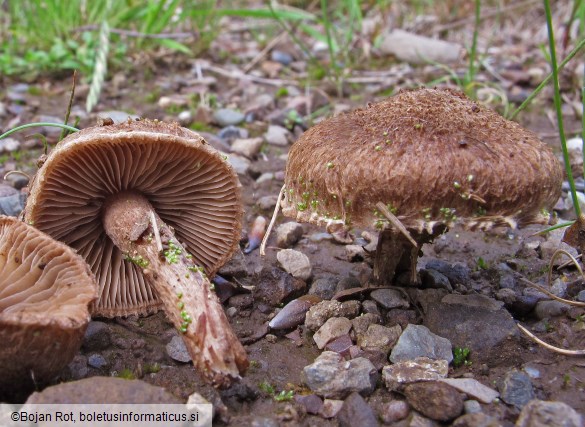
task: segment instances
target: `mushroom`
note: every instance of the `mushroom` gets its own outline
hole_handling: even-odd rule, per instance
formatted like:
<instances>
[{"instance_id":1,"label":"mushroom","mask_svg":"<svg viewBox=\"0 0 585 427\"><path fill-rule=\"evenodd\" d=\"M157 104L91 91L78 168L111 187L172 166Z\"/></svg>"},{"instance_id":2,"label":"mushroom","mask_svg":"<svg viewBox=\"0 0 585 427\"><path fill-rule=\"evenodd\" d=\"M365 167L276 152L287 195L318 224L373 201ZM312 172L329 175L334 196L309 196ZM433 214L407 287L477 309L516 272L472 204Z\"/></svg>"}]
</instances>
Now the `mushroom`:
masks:
<instances>
[{"instance_id":1,"label":"mushroom","mask_svg":"<svg viewBox=\"0 0 585 427\"><path fill-rule=\"evenodd\" d=\"M455 90L423 89L404 91L389 99L354 111L327 119L305 132L289 151L282 205L284 215L300 221L327 226L329 231L356 226L380 230L374 261L374 279L378 282L391 282L398 271L409 271L411 284L417 281L416 264L422 244L430 242L457 222L466 228L486 230L499 225L518 227L533 223L549 222L548 210L559 198L563 173L561 165L551 150L533 134Z\"/></svg>"},{"instance_id":2,"label":"mushroom","mask_svg":"<svg viewBox=\"0 0 585 427\"><path fill-rule=\"evenodd\" d=\"M43 231L75 248L88 262L98 281L100 296L92 314L108 317L153 313L163 306L168 317L180 332L195 366L215 386L227 386L245 370L248 364L246 352L235 336L207 277L212 275L231 257L239 242L243 209L241 205L240 184L236 174L226 160L199 135L178 125L148 120L129 122L88 128L71 135L56 146L33 179L25 211L25 219Z\"/></svg>"},{"instance_id":3,"label":"mushroom","mask_svg":"<svg viewBox=\"0 0 585 427\"><path fill-rule=\"evenodd\" d=\"M90 319L89 306L97 297L97 286L94 277L85 261L70 248L28 225L12 217L0 216L0 395L13 397L18 393L53 379L73 358L80 348L86 328Z\"/></svg>"}]
</instances>

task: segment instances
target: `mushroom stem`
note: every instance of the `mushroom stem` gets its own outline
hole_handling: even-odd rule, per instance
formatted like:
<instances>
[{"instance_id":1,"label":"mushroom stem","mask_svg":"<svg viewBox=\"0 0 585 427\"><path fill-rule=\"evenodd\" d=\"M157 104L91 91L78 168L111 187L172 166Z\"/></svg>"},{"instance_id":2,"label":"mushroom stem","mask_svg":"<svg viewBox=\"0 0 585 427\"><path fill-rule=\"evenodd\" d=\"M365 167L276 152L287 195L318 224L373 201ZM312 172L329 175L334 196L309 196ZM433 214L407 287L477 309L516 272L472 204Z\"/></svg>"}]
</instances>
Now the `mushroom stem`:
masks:
<instances>
[{"instance_id":1,"label":"mushroom stem","mask_svg":"<svg viewBox=\"0 0 585 427\"><path fill-rule=\"evenodd\" d=\"M150 220L150 214L154 209L145 197L135 192L123 192L110 197L104 205L103 222L106 233L117 247L126 255L128 260L142 267L146 279L158 293L168 317L181 334L195 367L215 386L225 387L246 370L248 363L246 352L232 330L218 298L212 290L212 286L201 267L197 266L183 246L176 239L172 228L164 223L156 213L154 225ZM157 225L163 245L166 249L160 252L154 238Z\"/></svg>"}]
</instances>

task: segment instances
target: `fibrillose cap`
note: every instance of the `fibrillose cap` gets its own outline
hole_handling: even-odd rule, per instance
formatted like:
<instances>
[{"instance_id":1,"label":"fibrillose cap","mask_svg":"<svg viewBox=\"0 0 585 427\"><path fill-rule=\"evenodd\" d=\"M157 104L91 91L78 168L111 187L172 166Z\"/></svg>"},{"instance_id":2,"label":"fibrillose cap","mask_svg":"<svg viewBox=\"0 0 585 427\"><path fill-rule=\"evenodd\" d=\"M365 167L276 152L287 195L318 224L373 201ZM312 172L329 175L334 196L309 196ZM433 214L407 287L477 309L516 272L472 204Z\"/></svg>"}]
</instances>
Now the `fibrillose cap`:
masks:
<instances>
[{"instance_id":1,"label":"fibrillose cap","mask_svg":"<svg viewBox=\"0 0 585 427\"><path fill-rule=\"evenodd\" d=\"M562 180L562 167L552 151L533 134L455 90L420 89L401 92L388 100L325 120L304 133L290 150L286 169L285 198L282 204L284 214L300 221L318 224L340 224L381 228L386 226L385 218L376 208L376 203L381 202L409 229L432 231L439 224L451 225L457 221L470 229L488 229L496 225L520 226L531 223L545 223L549 221L549 210L559 198Z\"/></svg>"},{"instance_id":2,"label":"fibrillose cap","mask_svg":"<svg viewBox=\"0 0 585 427\"><path fill-rule=\"evenodd\" d=\"M85 261L70 248L14 218L0 216L0 344L0 392L5 392L7 388L27 387L34 381L41 383L50 379L70 362L79 349L90 317L89 306L97 297L97 286L94 277Z\"/></svg>"},{"instance_id":3,"label":"fibrillose cap","mask_svg":"<svg viewBox=\"0 0 585 427\"><path fill-rule=\"evenodd\" d=\"M116 125L88 128L71 135L57 145L34 178L25 211L25 219L43 231L75 248L88 262L96 276L101 293L93 314L109 317L156 312L161 305L155 292L145 280L141 268L127 260L106 234L102 224L102 205L107 197L126 190L134 190L144 195L164 222L174 228L176 237L185 245L197 264L203 266L208 275L213 275L231 256L239 243L242 215L240 185L237 175L225 159L198 134L175 124L145 120L131 121Z\"/></svg>"}]
</instances>

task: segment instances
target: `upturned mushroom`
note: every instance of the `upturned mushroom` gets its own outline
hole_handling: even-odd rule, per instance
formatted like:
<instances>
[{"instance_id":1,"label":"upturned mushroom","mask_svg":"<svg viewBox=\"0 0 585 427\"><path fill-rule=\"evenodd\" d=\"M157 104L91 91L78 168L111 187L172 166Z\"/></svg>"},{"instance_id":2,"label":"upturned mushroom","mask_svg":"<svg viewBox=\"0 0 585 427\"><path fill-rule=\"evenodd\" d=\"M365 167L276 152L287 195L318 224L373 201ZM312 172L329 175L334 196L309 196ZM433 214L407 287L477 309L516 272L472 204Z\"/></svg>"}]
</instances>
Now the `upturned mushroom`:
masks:
<instances>
[{"instance_id":1,"label":"upturned mushroom","mask_svg":"<svg viewBox=\"0 0 585 427\"><path fill-rule=\"evenodd\" d=\"M549 210L561 195L562 167L550 148L540 141L535 134L524 129L455 90L424 89L401 92L388 100L322 121L302 135L289 152L282 205L284 215L300 221L327 226L329 230L356 226L380 230L374 261L374 279L379 282L391 282L398 271L410 271L410 282L416 282L416 263L422 245L431 241L457 222L466 228L486 230L501 225L516 227L549 221Z\"/></svg>"},{"instance_id":2,"label":"upturned mushroom","mask_svg":"<svg viewBox=\"0 0 585 427\"><path fill-rule=\"evenodd\" d=\"M101 293L92 314L107 317L154 313L162 305L168 317L180 332L195 366L207 380L217 386L227 386L244 372L248 364L246 352L233 332L221 305L207 277L214 274L231 256L236 248L240 237L242 210L239 179L227 161L199 135L177 125L150 120L130 121L120 124L89 128L71 135L56 146L33 179L25 211L25 221L76 249L87 261L96 276Z\"/></svg>"},{"instance_id":3,"label":"upturned mushroom","mask_svg":"<svg viewBox=\"0 0 585 427\"><path fill-rule=\"evenodd\" d=\"M94 277L85 261L67 246L15 218L0 216L0 397L8 399L35 386L51 380L71 361L80 348L86 328L90 319L89 306L97 297L97 285Z\"/></svg>"}]
</instances>

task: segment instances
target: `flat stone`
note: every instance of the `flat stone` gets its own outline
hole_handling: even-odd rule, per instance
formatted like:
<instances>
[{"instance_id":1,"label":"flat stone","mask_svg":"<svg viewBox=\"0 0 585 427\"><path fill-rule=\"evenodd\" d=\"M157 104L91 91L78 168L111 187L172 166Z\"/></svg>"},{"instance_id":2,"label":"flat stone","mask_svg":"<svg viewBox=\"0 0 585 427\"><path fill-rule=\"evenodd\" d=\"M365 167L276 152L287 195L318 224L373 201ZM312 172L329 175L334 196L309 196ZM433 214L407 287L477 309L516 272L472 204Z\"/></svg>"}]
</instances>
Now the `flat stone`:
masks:
<instances>
[{"instance_id":1,"label":"flat stone","mask_svg":"<svg viewBox=\"0 0 585 427\"><path fill-rule=\"evenodd\" d=\"M568 304L559 301L553 300L545 300L543 301L538 301L535 306L534 313L537 318L541 320L553 317L563 316L568 312L571 306Z\"/></svg>"},{"instance_id":2,"label":"flat stone","mask_svg":"<svg viewBox=\"0 0 585 427\"><path fill-rule=\"evenodd\" d=\"M340 354L346 357L350 355L349 350L352 347L353 343L349 335L346 334L328 342L325 348L328 351L332 351Z\"/></svg>"},{"instance_id":3,"label":"flat stone","mask_svg":"<svg viewBox=\"0 0 585 427\"><path fill-rule=\"evenodd\" d=\"M404 393L409 404L416 410L422 414L434 420L446 422L457 417L463 412L463 397L459 392L449 385L435 381L414 383L406 386Z\"/></svg>"},{"instance_id":4,"label":"flat stone","mask_svg":"<svg viewBox=\"0 0 585 427\"><path fill-rule=\"evenodd\" d=\"M522 372L518 371L509 371L505 376L499 388L500 390L501 398L504 402L517 407L518 408L522 408L530 401L535 398L534 390L529 376Z\"/></svg>"},{"instance_id":5,"label":"flat stone","mask_svg":"<svg viewBox=\"0 0 585 427\"><path fill-rule=\"evenodd\" d=\"M301 252L291 249L285 249L277 252L277 258L283 269L292 275L292 276L306 281L311 277L312 271L311 264L308 257Z\"/></svg>"},{"instance_id":6,"label":"flat stone","mask_svg":"<svg viewBox=\"0 0 585 427\"><path fill-rule=\"evenodd\" d=\"M18 150L22 147L19 141L13 138L8 137L0 140L0 153L10 153Z\"/></svg>"},{"instance_id":7,"label":"flat stone","mask_svg":"<svg viewBox=\"0 0 585 427\"><path fill-rule=\"evenodd\" d=\"M214 120L222 127L233 125L237 125L245 120L245 116L243 113L227 108L223 108L215 111L213 115Z\"/></svg>"},{"instance_id":8,"label":"flat stone","mask_svg":"<svg viewBox=\"0 0 585 427\"><path fill-rule=\"evenodd\" d=\"M420 357L427 357L431 359L446 360L449 364L453 359L451 342L449 340L430 332L428 328L422 325L417 325L409 324L402 333L392 351L390 357L390 361L394 363L407 360L411 360Z\"/></svg>"},{"instance_id":9,"label":"flat stone","mask_svg":"<svg viewBox=\"0 0 585 427\"><path fill-rule=\"evenodd\" d=\"M410 408L407 402L403 400L392 400L381 407L379 414L382 421L386 424L391 424L406 418L410 412Z\"/></svg>"},{"instance_id":10,"label":"flat stone","mask_svg":"<svg viewBox=\"0 0 585 427\"><path fill-rule=\"evenodd\" d=\"M259 153L261 148L264 141L261 137L254 138L236 139L232 142L231 147L232 152L242 155L248 158L253 158Z\"/></svg>"},{"instance_id":11,"label":"flat stone","mask_svg":"<svg viewBox=\"0 0 585 427\"><path fill-rule=\"evenodd\" d=\"M465 285L469 282L470 278L471 270L466 265L459 263L451 264L445 261L437 259L433 259L428 261L425 266L426 269L431 269L437 271L447 277L449 281L452 286L459 284Z\"/></svg>"},{"instance_id":12,"label":"flat stone","mask_svg":"<svg viewBox=\"0 0 585 427\"><path fill-rule=\"evenodd\" d=\"M401 385L422 381L435 381L446 377L448 373L448 362L445 360L434 360L424 357L420 357L413 360L408 360L395 363L384 367L382 371L382 377L387 388L391 391L399 389Z\"/></svg>"},{"instance_id":13,"label":"flat stone","mask_svg":"<svg viewBox=\"0 0 585 427\"><path fill-rule=\"evenodd\" d=\"M256 278L256 285L254 291L255 298L263 302L272 306L276 306L285 301L291 300L304 294L306 290L306 285L305 281L298 279L276 267L270 268L263 268L261 272Z\"/></svg>"},{"instance_id":14,"label":"flat stone","mask_svg":"<svg viewBox=\"0 0 585 427\"><path fill-rule=\"evenodd\" d=\"M259 198L256 203L261 210L272 210L274 209L276 205L278 200L278 196L276 195L267 195Z\"/></svg>"},{"instance_id":15,"label":"flat stone","mask_svg":"<svg viewBox=\"0 0 585 427\"><path fill-rule=\"evenodd\" d=\"M365 427L378 427L379 425L377 418L373 410L359 393L353 392L344 401L341 409L337 415L337 420L339 424L339 427L352 427L356 426Z\"/></svg>"},{"instance_id":16,"label":"flat stone","mask_svg":"<svg viewBox=\"0 0 585 427\"><path fill-rule=\"evenodd\" d=\"M363 350L372 349L378 349L387 355L398 339L402 332L402 328L397 325L389 328L378 324L370 324L366 332L357 336L357 343Z\"/></svg>"},{"instance_id":17,"label":"flat stone","mask_svg":"<svg viewBox=\"0 0 585 427\"><path fill-rule=\"evenodd\" d=\"M400 291L393 289L378 289L370 293L370 298L378 303L381 307L386 309L399 308L409 308L409 302L406 298Z\"/></svg>"},{"instance_id":18,"label":"flat stone","mask_svg":"<svg viewBox=\"0 0 585 427\"><path fill-rule=\"evenodd\" d=\"M269 125L268 129L264 135L265 140L270 144L284 147L289 144L288 137L290 133L287 129L281 126L277 125Z\"/></svg>"},{"instance_id":19,"label":"flat stone","mask_svg":"<svg viewBox=\"0 0 585 427\"><path fill-rule=\"evenodd\" d=\"M312 336L316 344L319 349L323 349L327 343L337 338L348 334L351 327L351 322L349 319L342 317L334 317L327 320L324 325L320 327L318 331Z\"/></svg>"},{"instance_id":20,"label":"flat stone","mask_svg":"<svg viewBox=\"0 0 585 427\"><path fill-rule=\"evenodd\" d=\"M547 427L551 426L566 427L582 427L584 421L582 416L576 411L568 405L562 402L552 401L531 400L523 408L516 422L516 427Z\"/></svg>"},{"instance_id":21,"label":"flat stone","mask_svg":"<svg viewBox=\"0 0 585 427\"><path fill-rule=\"evenodd\" d=\"M288 248L294 245L300 240L304 233L303 226L299 223L293 221L284 223L278 226L276 230L277 242L277 246L281 248Z\"/></svg>"},{"instance_id":22,"label":"flat stone","mask_svg":"<svg viewBox=\"0 0 585 427\"><path fill-rule=\"evenodd\" d=\"M245 257L241 249L237 248L233 255L231 259L220 268L218 272L221 276L232 277L244 277L248 275L247 266L247 262Z\"/></svg>"},{"instance_id":23,"label":"flat stone","mask_svg":"<svg viewBox=\"0 0 585 427\"><path fill-rule=\"evenodd\" d=\"M182 338L178 336L174 336L171 340L166 346L167 353L172 359L183 363L187 363L191 361L191 358L184 343Z\"/></svg>"},{"instance_id":24,"label":"flat stone","mask_svg":"<svg viewBox=\"0 0 585 427\"><path fill-rule=\"evenodd\" d=\"M306 315L305 321L305 325L309 330L314 331L318 330L329 318L334 317L339 317L342 305L339 301L330 301L324 300L310 308Z\"/></svg>"},{"instance_id":25,"label":"flat stone","mask_svg":"<svg viewBox=\"0 0 585 427\"><path fill-rule=\"evenodd\" d=\"M482 384L477 380L469 378L447 378L439 380L474 398L483 403L492 403L495 399L499 397L499 393L496 391Z\"/></svg>"},{"instance_id":26,"label":"flat stone","mask_svg":"<svg viewBox=\"0 0 585 427\"><path fill-rule=\"evenodd\" d=\"M93 354L88 357L88 359L87 364L90 366L94 368L99 369L107 365L108 363L104 357L102 355L98 354Z\"/></svg>"},{"instance_id":27,"label":"flat stone","mask_svg":"<svg viewBox=\"0 0 585 427\"><path fill-rule=\"evenodd\" d=\"M308 414L312 414L315 415L319 413L323 405L323 400L318 396L316 394L302 395L295 394L294 398L296 402L303 406Z\"/></svg>"},{"instance_id":28,"label":"flat stone","mask_svg":"<svg viewBox=\"0 0 585 427\"><path fill-rule=\"evenodd\" d=\"M231 165L238 175L246 175L251 164L250 160L245 157L241 156L237 154L232 153L230 154L225 154L230 165Z\"/></svg>"},{"instance_id":29,"label":"flat stone","mask_svg":"<svg viewBox=\"0 0 585 427\"><path fill-rule=\"evenodd\" d=\"M368 395L372 393L375 388L378 376L378 372L372 363L368 359L362 358L358 358L347 361L340 354L328 351L324 351L315 361L314 363L305 367L301 375L303 382L315 393L327 398L340 399L344 398L352 392L357 392L363 395Z\"/></svg>"},{"instance_id":30,"label":"flat stone","mask_svg":"<svg viewBox=\"0 0 585 427\"><path fill-rule=\"evenodd\" d=\"M325 399L322 407L319 413L320 416L327 419L335 417L341 409L343 405L343 400L331 399Z\"/></svg>"}]
</instances>

